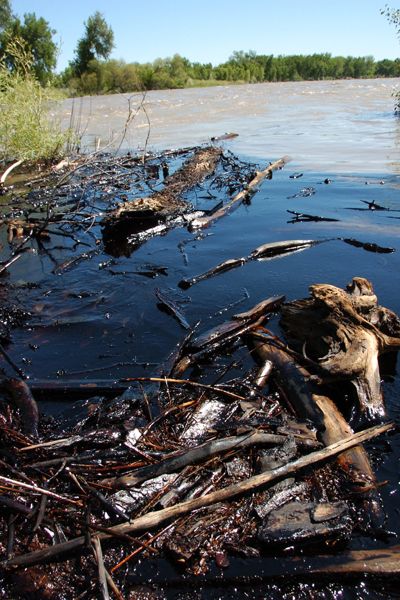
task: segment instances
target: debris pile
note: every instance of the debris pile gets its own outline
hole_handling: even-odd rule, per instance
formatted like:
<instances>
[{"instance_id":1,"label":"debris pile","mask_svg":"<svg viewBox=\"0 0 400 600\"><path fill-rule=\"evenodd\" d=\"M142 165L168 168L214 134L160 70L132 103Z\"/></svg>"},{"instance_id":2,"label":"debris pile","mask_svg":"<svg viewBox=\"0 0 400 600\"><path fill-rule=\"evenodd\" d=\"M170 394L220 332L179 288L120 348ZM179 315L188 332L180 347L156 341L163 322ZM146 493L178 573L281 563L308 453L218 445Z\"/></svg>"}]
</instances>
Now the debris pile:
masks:
<instances>
[{"instance_id":1,"label":"debris pile","mask_svg":"<svg viewBox=\"0 0 400 600\"><path fill-rule=\"evenodd\" d=\"M192 325L168 291L158 286L152 289L153 304L173 317L187 333L152 376L133 376L97 381L60 379L31 380L6 352L12 325L29 322L30 312L16 306L8 306L6 293L0 312L0 353L3 359L0 387L0 547L4 592L14 598L38 597L53 598L128 598L150 573L153 585L159 562L170 567L157 583L164 587L181 575L184 581L241 580L234 561L245 558L260 577L297 577L307 573L399 575L398 546L358 551L358 536L385 537L385 508L366 442L393 429L387 420L382 392L382 364L391 364L400 346L400 320L394 312L380 305L369 280L355 276L345 290L329 284L313 284L308 298L286 301L284 296L269 297L211 329ZM260 170L216 146L209 145L142 157L98 155L78 163L64 174L30 183L36 188L23 197L15 190L7 189L2 220L7 240L0 269L4 282L11 267L22 258L30 268L50 271L49 282L102 253L108 254L97 267L117 276L116 257L127 257L148 239L180 226L198 232L250 200L260 183L286 164L286 156ZM271 240L198 274L175 281L177 286L186 290L205 280L254 261L267 261L308 250L325 242L341 242L373 253L390 254L395 250L350 238ZM48 399L59 390L74 403L60 416L43 415L37 399ZM142 261L133 273L150 279L167 275L167 267ZM290 210L296 222L337 220ZM315 196L315 188L306 186L294 198ZM68 289L69 297L96 293ZM36 284L21 282L18 289Z\"/></svg>"},{"instance_id":2,"label":"debris pile","mask_svg":"<svg viewBox=\"0 0 400 600\"><path fill-rule=\"evenodd\" d=\"M369 281L356 277L346 291L327 284L311 286L311 298L287 303L280 297L267 299L218 328L197 336L191 331L159 377L136 378L122 395L109 399L96 397L81 403L81 420L71 426L64 420L39 419L27 382L9 379L1 409L2 556L7 581L24 568L18 594L28 578L34 590L40 581L48 598L60 597L60 586L65 585L65 572L76 597L85 589L109 589L122 598L126 574L133 570L138 557L151 561L163 555L189 573L205 576L212 566L227 569L233 556L256 557L271 555L342 551L357 532L375 531L383 511L374 474L362 442L391 429L391 424L378 425L355 434L333 401L343 378L351 380L359 396L358 415L367 423L384 420L384 404L364 391L378 392L377 382L369 379L381 351L394 351L400 346L400 321L396 315L378 304ZM204 366L210 379L211 363L217 356L230 356L243 347L250 351L260 365L222 384L204 382L204 378L181 378L187 370ZM279 311L288 341L277 338L265 328L266 322ZM363 354L354 359L354 346ZM62 572L57 584L52 577ZM62 567L54 560L67 560ZM298 351L303 344L308 355ZM385 573L384 560L379 571Z\"/></svg>"}]
</instances>

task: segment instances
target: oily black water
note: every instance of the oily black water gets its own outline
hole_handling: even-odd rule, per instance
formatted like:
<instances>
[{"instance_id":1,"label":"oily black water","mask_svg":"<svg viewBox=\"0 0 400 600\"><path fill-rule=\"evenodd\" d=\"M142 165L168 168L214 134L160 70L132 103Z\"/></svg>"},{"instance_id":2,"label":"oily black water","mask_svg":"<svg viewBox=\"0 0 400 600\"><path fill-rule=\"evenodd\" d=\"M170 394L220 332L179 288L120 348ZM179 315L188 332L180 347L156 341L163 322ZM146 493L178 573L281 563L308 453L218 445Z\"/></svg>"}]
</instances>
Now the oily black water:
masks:
<instances>
[{"instance_id":1,"label":"oily black water","mask_svg":"<svg viewBox=\"0 0 400 600\"><path fill-rule=\"evenodd\" d=\"M43 243L21 257L2 281L3 295L28 313L25 325L13 330L7 353L31 380L88 381L152 375L183 338L185 332L177 321L158 307L156 288L162 288L177 302L190 325L200 322L202 331L228 319L233 313L247 309L266 297L284 294L288 300L306 297L311 283L330 283L343 288L354 276L369 278L381 304L400 314L399 285L399 248L400 205L398 197L399 175L340 174L332 172L298 172L289 165L274 174L272 181L266 181L250 202L200 233L177 227L114 256L104 251L99 224L88 221L87 233L93 237L92 248L67 239ZM377 598L398 597L393 581L376 584L372 578L345 584L339 580L322 582L315 576L298 583L294 572L292 581L279 579L273 584L268 582L273 565L266 559L233 559L226 572L213 568L205 578L196 579L175 571L167 561L140 561L126 570L127 583L134 589L145 581L159 589L160 597L183 598L229 598L233 593L240 598ZM393 544L400 533L398 522L398 469L400 453L400 438L396 432L390 436L390 443L377 441L368 445L379 482L385 482L380 491L387 518L384 529L375 537L356 537L350 544L351 549L382 547L386 542ZM178 286L179 281L203 272L225 260L248 255L253 249L264 243L290 239L312 239L322 243L296 253L264 261L251 261L236 269L199 283L184 292ZM383 383L389 420L399 424L399 377L393 368ZM41 403L42 413L73 416L73 398L62 397ZM190 198L195 208L214 205L215 198L205 199L200 191ZM83 258L66 267L62 265L66 254ZM317 216L333 220L305 221L293 214ZM374 252L366 249L373 244L394 252ZM8 244L3 241L3 257L7 258ZM361 246L345 243L349 239L361 242ZM253 157L241 157L253 163L258 163ZM271 323L277 333L281 333L277 323ZM376 211L374 203L385 209Z\"/></svg>"}]
</instances>

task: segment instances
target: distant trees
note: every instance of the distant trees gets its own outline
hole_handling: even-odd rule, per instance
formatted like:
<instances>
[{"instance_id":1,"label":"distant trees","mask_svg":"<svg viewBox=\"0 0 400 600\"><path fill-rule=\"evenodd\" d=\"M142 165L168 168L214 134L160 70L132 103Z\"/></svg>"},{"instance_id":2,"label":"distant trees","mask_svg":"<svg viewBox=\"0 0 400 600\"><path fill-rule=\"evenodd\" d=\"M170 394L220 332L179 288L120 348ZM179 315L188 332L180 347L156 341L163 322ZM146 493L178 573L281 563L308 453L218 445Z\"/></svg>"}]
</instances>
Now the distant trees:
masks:
<instances>
[{"instance_id":1,"label":"distant trees","mask_svg":"<svg viewBox=\"0 0 400 600\"><path fill-rule=\"evenodd\" d=\"M143 64L112 60L91 59L78 78L71 65L63 74L63 83L80 94L139 91L153 89L181 88L189 86L223 82L232 82L255 83L267 81L295 81L352 78L395 77L400 76L400 60L386 60L375 62L373 57L352 57L332 56L328 53L308 55L292 55L286 56L258 55L254 52L235 51L225 63L215 66L210 63L203 64L196 62L192 62L176 53L172 58L158 59L151 63Z\"/></svg>"}]
</instances>

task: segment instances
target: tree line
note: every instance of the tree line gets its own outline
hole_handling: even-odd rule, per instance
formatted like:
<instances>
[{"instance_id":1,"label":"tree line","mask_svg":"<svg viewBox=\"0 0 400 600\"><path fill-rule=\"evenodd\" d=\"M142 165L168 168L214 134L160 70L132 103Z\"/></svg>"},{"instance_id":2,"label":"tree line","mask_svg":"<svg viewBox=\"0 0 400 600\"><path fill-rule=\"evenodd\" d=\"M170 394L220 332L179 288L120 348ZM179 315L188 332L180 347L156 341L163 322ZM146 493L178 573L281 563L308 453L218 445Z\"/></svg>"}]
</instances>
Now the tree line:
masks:
<instances>
[{"instance_id":1,"label":"tree line","mask_svg":"<svg viewBox=\"0 0 400 600\"><path fill-rule=\"evenodd\" d=\"M40 83L64 87L72 94L95 94L115 92L126 92L208 85L230 82L258 83L263 82L355 78L400 77L400 59L375 61L372 56L356 57L333 56L328 53L318 53L310 55L259 55L252 51L235 51L227 61L216 66L209 63L192 62L178 54L168 58L160 58L150 63L141 64L137 62L128 63L122 60L110 60L110 55L114 47L114 34L101 13L95 12L84 24L83 35L77 42L74 57L62 73L55 74L56 61L58 48L53 39L56 32L51 28L48 22L32 13L25 14L22 20L13 14L10 0L0 0L0 59L11 71L15 67L12 54L7 49L9 41L18 37L32 54L34 72Z\"/></svg>"},{"instance_id":2,"label":"tree line","mask_svg":"<svg viewBox=\"0 0 400 600\"><path fill-rule=\"evenodd\" d=\"M354 78L400 77L400 59L375 61L372 57L335 57L327 53L321 54L284 56L258 55L252 52L234 52L228 61L216 66L209 63L192 62L178 54L170 58L158 59L151 63L142 64L136 63L127 63L122 60L104 60L92 59L79 75L70 66L61 75L61 83L76 92L85 94L134 91L156 89L182 88L200 85L209 85L228 82L249 83Z\"/></svg>"}]
</instances>

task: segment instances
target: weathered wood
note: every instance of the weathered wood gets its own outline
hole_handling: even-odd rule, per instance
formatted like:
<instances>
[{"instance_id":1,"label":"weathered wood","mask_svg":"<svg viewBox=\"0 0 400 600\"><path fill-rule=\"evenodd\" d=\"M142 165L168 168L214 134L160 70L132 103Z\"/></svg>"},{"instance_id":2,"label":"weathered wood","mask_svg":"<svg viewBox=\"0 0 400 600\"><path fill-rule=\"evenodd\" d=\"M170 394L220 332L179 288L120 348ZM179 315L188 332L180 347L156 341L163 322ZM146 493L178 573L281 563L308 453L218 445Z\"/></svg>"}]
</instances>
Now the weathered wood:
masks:
<instances>
[{"instance_id":1,"label":"weathered wood","mask_svg":"<svg viewBox=\"0 0 400 600\"><path fill-rule=\"evenodd\" d=\"M379 325L377 315L386 313L382 306L379 314L376 297L369 282L362 278L355 278L346 291L334 286L325 284L317 284L310 287L311 298L287 303L282 309L282 317L281 321L290 341L305 349L308 355L318 362L321 367L337 379L351 380L357 391L360 405L361 419L381 420L386 415L381 389L381 381L378 358L381 353L400 349L400 328L393 326L395 319L391 310L387 312L387 321L392 321L392 330Z\"/></svg>"},{"instance_id":2,"label":"weathered wood","mask_svg":"<svg viewBox=\"0 0 400 600\"><path fill-rule=\"evenodd\" d=\"M210 278L238 267L242 266L249 261L254 260L269 260L290 254L302 251L315 245L329 240L284 240L286 241L270 242L262 245L252 250L248 256L244 257L229 259L200 274L188 279L183 279L178 283L179 287L186 289L199 282Z\"/></svg>"},{"instance_id":3,"label":"weathered wood","mask_svg":"<svg viewBox=\"0 0 400 600\"><path fill-rule=\"evenodd\" d=\"M21 164L23 163L23 162L22 158L21 160L18 160L10 165L3 173L0 178L0 184L4 184L9 174L16 168Z\"/></svg>"},{"instance_id":4,"label":"weathered wood","mask_svg":"<svg viewBox=\"0 0 400 600\"><path fill-rule=\"evenodd\" d=\"M123 488L127 488L136 486L148 479L167 473L172 473L179 470L188 465L194 465L219 454L233 450L238 450L254 446L265 445L282 445L287 439L286 435L278 435L254 431L244 435L238 436L232 436L208 442L196 447L185 450L174 456L167 458L156 464L150 465L116 478L101 480L103 485L111 486L118 489ZM296 440L299 444L309 448L315 448L316 444L311 439L300 436L296 436Z\"/></svg>"},{"instance_id":5,"label":"weathered wood","mask_svg":"<svg viewBox=\"0 0 400 600\"><path fill-rule=\"evenodd\" d=\"M266 178L271 178L273 171L283 168L287 163L290 160L288 156L285 156L269 165L262 171L258 171L253 179L249 182L245 188L238 193L227 203L212 215L199 218L192 221L191 226L192 229L197 229L207 227L215 221L227 215L234 210L245 200L256 191L257 186Z\"/></svg>"},{"instance_id":6,"label":"weathered wood","mask_svg":"<svg viewBox=\"0 0 400 600\"><path fill-rule=\"evenodd\" d=\"M171 507L146 514L130 522L125 522L110 528L111 532L121 534L142 532L157 527L170 520L189 513L195 510L234 498L286 477L310 466L327 460L349 449L392 429L393 423L376 426L350 436L325 448L315 451L292 462L269 472L265 472L198 498L186 501ZM3 564L4 568L27 566L36 563L46 561L60 555L82 547L86 542L86 536L80 536L69 541L7 560ZM109 538L110 534L100 533L98 538L103 539Z\"/></svg>"},{"instance_id":7,"label":"weathered wood","mask_svg":"<svg viewBox=\"0 0 400 600\"><path fill-rule=\"evenodd\" d=\"M166 178L164 182L164 188L148 197L144 197L123 203L119 208L110 212L104 221L105 225L122 220L139 218L142 219L146 216L150 219L155 215L160 216L166 216L178 210L179 211L186 207L187 203L182 198L182 194L202 182L205 178L213 173L222 154L222 148L211 146L207 146L196 151L190 159L179 169L172 175Z\"/></svg>"},{"instance_id":8,"label":"weathered wood","mask_svg":"<svg viewBox=\"0 0 400 600\"><path fill-rule=\"evenodd\" d=\"M252 338L255 350L262 362L271 361L274 367L274 379L280 391L287 402L297 416L311 421L318 431L318 438L327 446L351 435L353 431L332 400L326 396L317 393L317 388L312 383L310 373L303 367L295 363L292 357L282 349L277 347L273 343L263 342L258 338ZM362 490L363 486L369 490L376 480L366 452L360 445L338 456L338 462L358 489Z\"/></svg>"}]
</instances>

